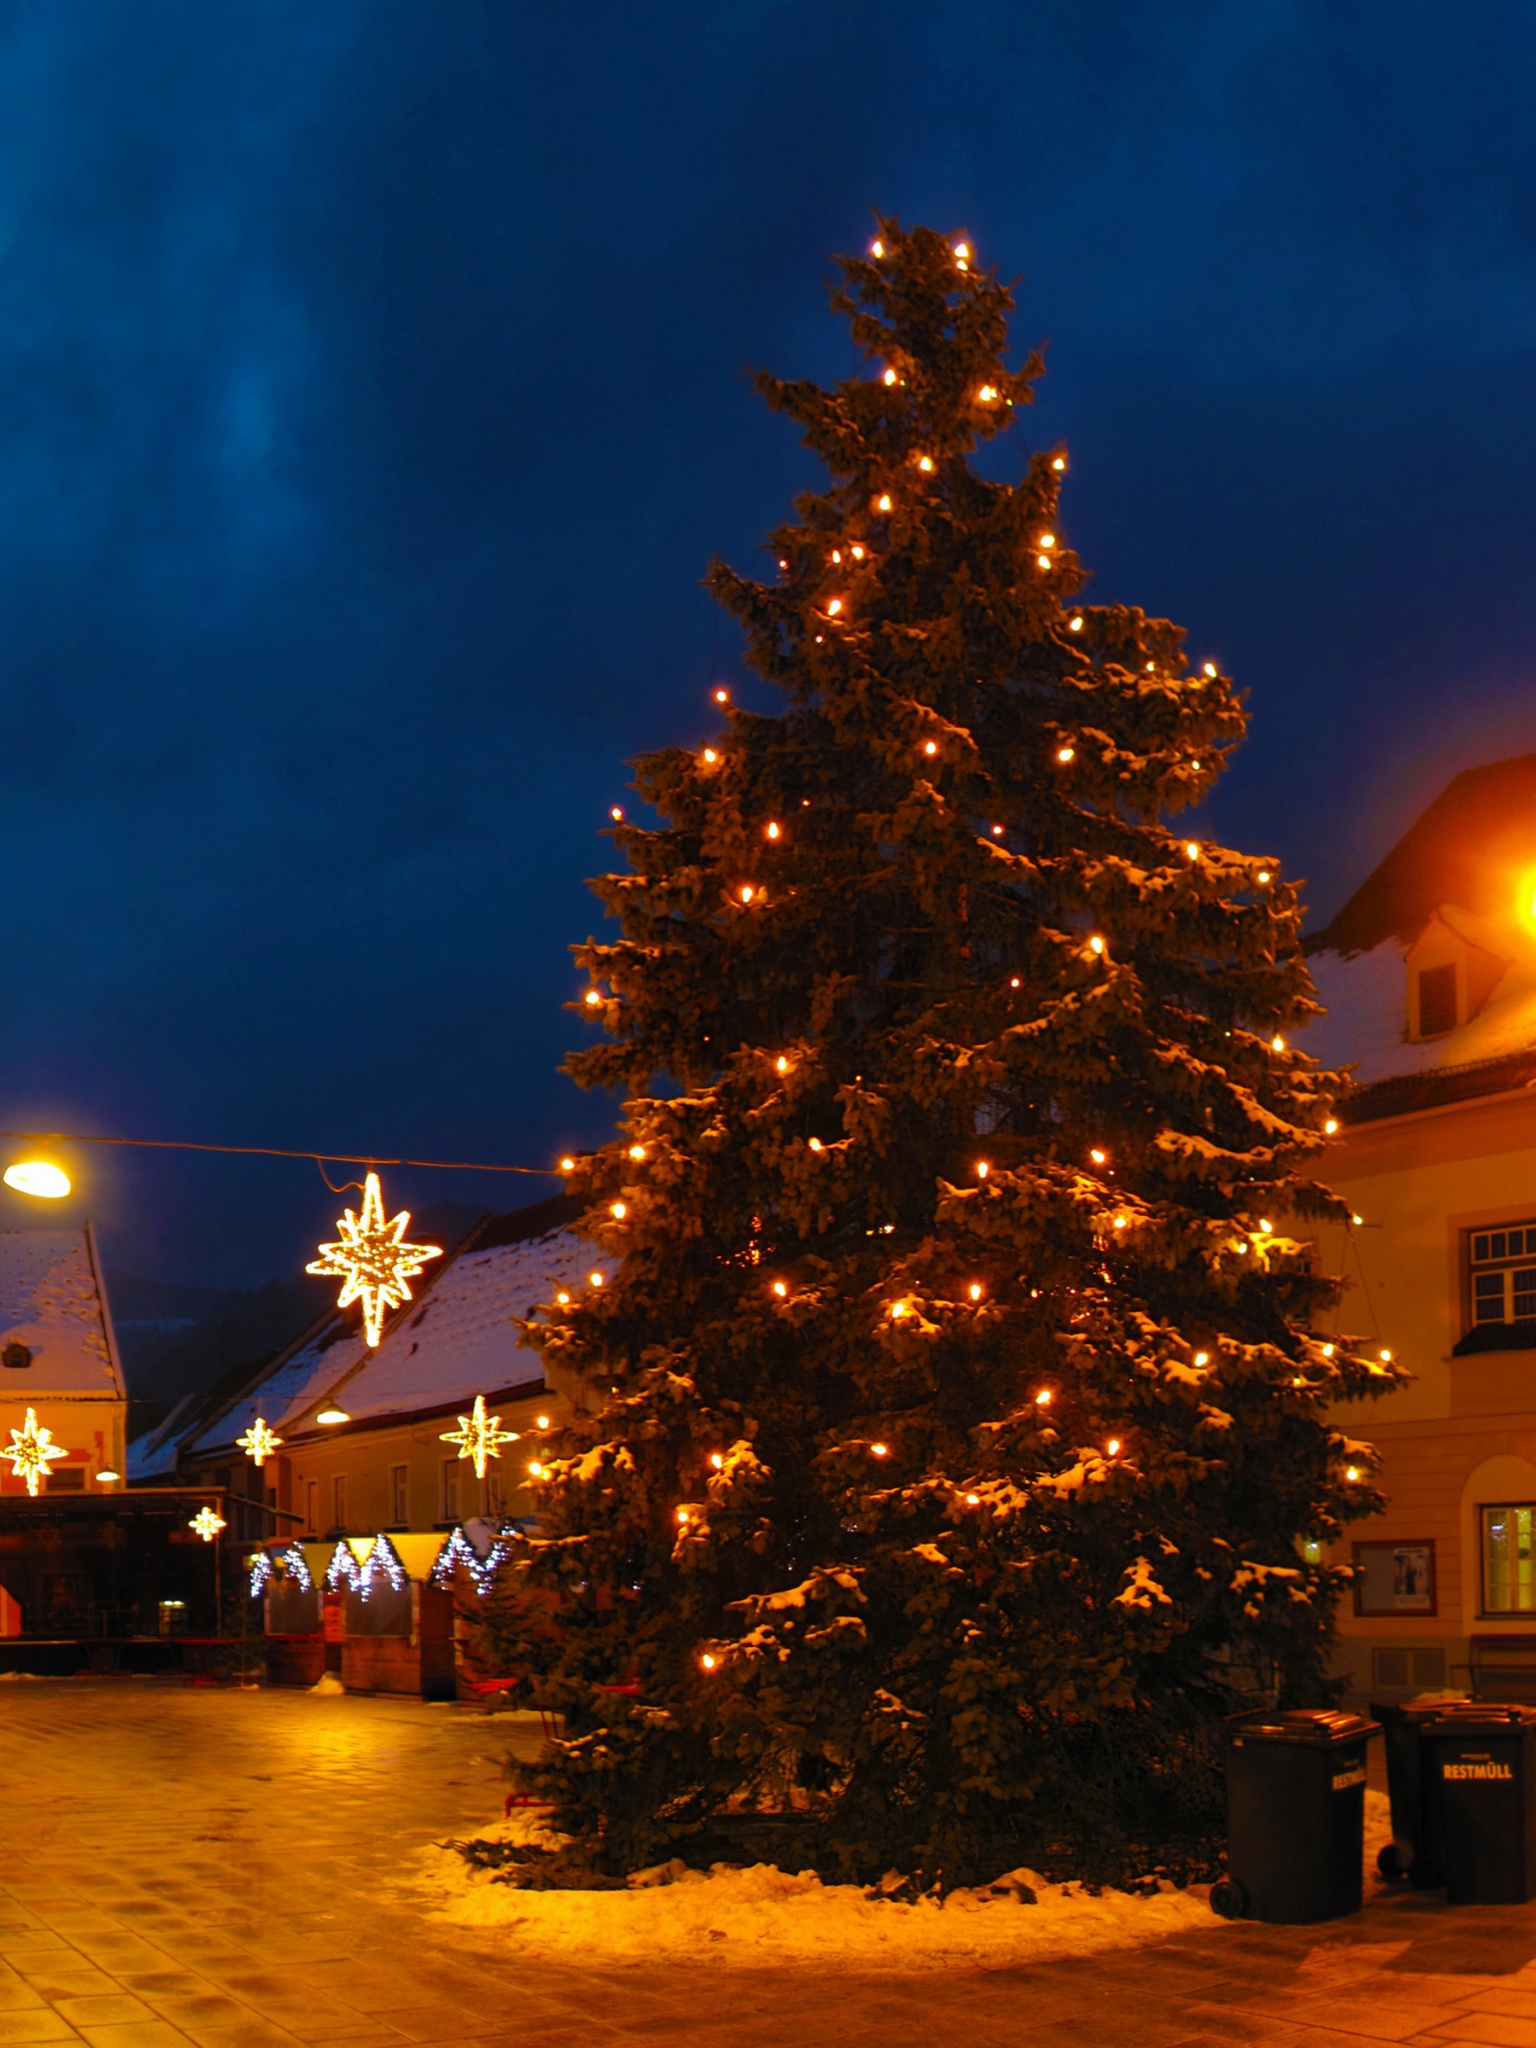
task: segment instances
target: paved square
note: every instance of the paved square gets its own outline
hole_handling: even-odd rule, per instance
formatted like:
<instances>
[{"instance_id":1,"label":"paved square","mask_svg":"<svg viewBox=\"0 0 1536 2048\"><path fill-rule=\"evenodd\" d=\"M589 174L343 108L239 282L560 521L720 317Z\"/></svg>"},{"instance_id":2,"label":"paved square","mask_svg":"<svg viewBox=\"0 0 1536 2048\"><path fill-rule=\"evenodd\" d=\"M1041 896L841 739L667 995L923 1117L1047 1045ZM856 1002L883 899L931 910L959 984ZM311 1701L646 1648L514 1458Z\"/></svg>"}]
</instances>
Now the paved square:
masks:
<instances>
[{"instance_id":1,"label":"paved square","mask_svg":"<svg viewBox=\"0 0 1536 2048\"><path fill-rule=\"evenodd\" d=\"M192 1689L130 1679L0 1685L0 2045L87 2041L94 2048L400 2048L400 2043L477 2044L477 2048L566 2048L645 2043L718 2048L994 2048L1021 2043L1155 2048L1392 2043L1536 2048L1536 1907L1450 1910L1435 1895L1381 1898L1352 1920L1306 1930L1212 1924L1209 1934L1082 1960L893 1978L805 1969L559 1967L518 1955L514 1936L443 1931L380 1894L387 1878L422 1843L481 1825L498 1807L507 1725L470 1710L398 1700Z\"/></svg>"}]
</instances>

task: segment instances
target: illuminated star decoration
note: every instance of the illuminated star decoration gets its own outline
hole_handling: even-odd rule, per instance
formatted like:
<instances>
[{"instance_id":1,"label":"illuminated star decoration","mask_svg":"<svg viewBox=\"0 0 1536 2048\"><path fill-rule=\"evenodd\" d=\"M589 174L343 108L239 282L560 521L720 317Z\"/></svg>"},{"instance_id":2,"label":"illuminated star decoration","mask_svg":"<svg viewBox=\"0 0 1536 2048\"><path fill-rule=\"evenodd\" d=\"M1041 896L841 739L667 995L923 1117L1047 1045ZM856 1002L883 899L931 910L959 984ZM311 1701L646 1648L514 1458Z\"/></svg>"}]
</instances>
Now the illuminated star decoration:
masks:
<instances>
[{"instance_id":1,"label":"illuminated star decoration","mask_svg":"<svg viewBox=\"0 0 1536 2048\"><path fill-rule=\"evenodd\" d=\"M195 1517L190 1519L188 1526L198 1534L205 1543L211 1543L222 1529L226 1528L226 1522L209 1506L203 1506Z\"/></svg>"},{"instance_id":2,"label":"illuminated star decoration","mask_svg":"<svg viewBox=\"0 0 1536 2048\"><path fill-rule=\"evenodd\" d=\"M412 1298L409 1279L420 1275L426 1260L441 1255L441 1247L406 1243L402 1237L410 1219L406 1210L385 1222L380 1180L371 1170L366 1177L361 1217L349 1209L338 1222L341 1240L320 1246L321 1258L308 1264L308 1273L345 1278L337 1304L342 1310L358 1299L363 1302L364 1332L369 1347L379 1345L386 1312Z\"/></svg>"},{"instance_id":3,"label":"illuminated star decoration","mask_svg":"<svg viewBox=\"0 0 1536 2048\"><path fill-rule=\"evenodd\" d=\"M477 1393L471 1415L459 1415L459 1431L441 1433L441 1440L459 1445L458 1457L473 1459L476 1478L484 1480L488 1457L500 1458L500 1444L517 1441L519 1433L500 1430L500 1415L487 1416L483 1395Z\"/></svg>"},{"instance_id":4,"label":"illuminated star decoration","mask_svg":"<svg viewBox=\"0 0 1536 2048\"><path fill-rule=\"evenodd\" d=\"M257 1468L285 1441L275 1433L259 1414L245 1433L235 1440L238 1447L246 1451Z\"/></svg>"},{"instance_id":5,"label":"illuminated star decoration","mask_svg":"<svg viewBox=\"0 0 1536 2048\"><path fill-rule=\"evenodd\" d=\"M61 1460L69 1456L67 1450L54 1442L49 1428L39 1425L34 1410L27 1407L23 1430L11 1429L11 1445L0 1454L13 1462L13 1476L25 1480L29 1496L37 1496L41 1479L51 1477L51 1461Z\"/></svg>"}]
</instances>

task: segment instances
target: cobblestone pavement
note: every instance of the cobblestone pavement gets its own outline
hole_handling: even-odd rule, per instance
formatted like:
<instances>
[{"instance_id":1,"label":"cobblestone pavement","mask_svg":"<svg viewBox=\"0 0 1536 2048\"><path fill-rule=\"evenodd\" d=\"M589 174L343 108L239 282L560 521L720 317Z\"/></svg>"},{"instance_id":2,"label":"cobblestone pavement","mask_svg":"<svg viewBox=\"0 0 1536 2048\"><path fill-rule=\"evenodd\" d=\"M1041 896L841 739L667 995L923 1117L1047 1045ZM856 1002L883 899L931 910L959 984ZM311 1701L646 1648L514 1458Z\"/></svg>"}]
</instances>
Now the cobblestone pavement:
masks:
<instances>
[{"instance_id":1,"label":"cobblestone pavement","mask_svg":"<svg viewBox=\"0 0 1536 2048\"><path fill-rule=\"evenodd\" d=\"M441 1931L381 1894L385 1879L422 1842L474 1826L496 1809L507 1725L467 1709L296 1693L193 1690L136 1680L0 1684L0 2045L84 2041L101 2048L274 2048L473 2043L479 2048L819 2048L1044 2048L1223 2048L1235 2043L1331 2048L1371 2041L1536 2048L1536 1907L1450 1910L1432 1895L1380 1898L1351 1920L1307 1930L1224 1925L1154 1947L1053 1964L885 1979L809 1968L558 1968L519 1959L508 1936Z\"/></svg>"}]
</instances>

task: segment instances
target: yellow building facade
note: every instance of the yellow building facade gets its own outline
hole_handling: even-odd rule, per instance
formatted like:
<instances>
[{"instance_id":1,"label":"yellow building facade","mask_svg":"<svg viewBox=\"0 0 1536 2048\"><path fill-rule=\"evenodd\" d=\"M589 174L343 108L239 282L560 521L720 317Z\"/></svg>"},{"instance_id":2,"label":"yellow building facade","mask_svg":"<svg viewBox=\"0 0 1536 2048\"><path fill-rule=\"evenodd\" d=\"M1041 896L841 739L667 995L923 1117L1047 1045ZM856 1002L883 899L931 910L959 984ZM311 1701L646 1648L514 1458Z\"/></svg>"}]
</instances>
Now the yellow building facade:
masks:
<instances>
[{"instance_id":1,"label":"yellow building facade","mask_svg":"<svg viewBox=\"0 0 1536 2048\"><path fill-rule=\"evenodd\" d=\"M1353 1222L1318 1232L1320 1262L1349 1281L1337 1326L1389 1351L1414 1377L1378 1402L1340 1409L1338 1427L1377 1446L1384 1511L1350 1528L1330 1556L1357 1569L1340 1616L1340 1665L1356 1697L1400 1698L1445 1685L1487 1687L1489 1672L1503 1670L1505 1687L1536 1699L1536 755L1458 776L1311 946L1313 973L1330 1014L1304 1041L1328 1063L1354 1063L1357 1081L1322 1176L1351 1206Z\"/></svg>"}]
</instances>

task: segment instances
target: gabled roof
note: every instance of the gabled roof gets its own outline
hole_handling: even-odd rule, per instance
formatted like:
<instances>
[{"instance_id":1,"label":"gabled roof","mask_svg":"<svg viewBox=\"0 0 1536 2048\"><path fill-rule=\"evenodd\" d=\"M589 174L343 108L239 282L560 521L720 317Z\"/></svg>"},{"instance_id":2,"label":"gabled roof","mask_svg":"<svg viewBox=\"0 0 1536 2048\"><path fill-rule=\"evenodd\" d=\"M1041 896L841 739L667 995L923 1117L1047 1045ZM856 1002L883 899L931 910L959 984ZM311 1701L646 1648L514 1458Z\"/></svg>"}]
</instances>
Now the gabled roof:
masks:
<instances>
[{"instance_id":1,"label":"gabled roof","mask_svg":"<svg viewBox=\"0 0 1536 2048\"><path fill-rule=\"evenodd\" d=\"M0 1349L16 1343L32 1352L31 1363L23 1370L0 1369L0 1398L45 1395L122 1399L125 1389L92 1233L83 1231L0 1231Z\"/></svg>"},{"instance_id":2,"label":"gabled roof","mask_svg":"<svg viewBox=\"0 0 1536 2048\"><path fill-rule=\"evenodd\" d=\"M1526 869L1536 869L1536 754L1526 754L1461 772L1442 790L1324 929L1305 940L1307 954L1331 951L1350 956L1371 951L1388 939L1411 943L1439 905L1450 903L1475 914L1495 916L1505 911L1513 878Z\"/></svg>"},{"instance_id":3,"label":"gabled roof","mask_svg":"<svg viewBox=\"0 0 1536 2048\"><path fill-rule=\"evenodd\" d=\"M571 1228L584 1206L577 1198L560 1196L481 1223L456 1252L417 1282L416 1297L392 1318L376 1351L367 1349L353 1312L330 1311L300 1339L263 1368L178 1411L130 1449L130 1476L138 1481L173 1470L179 1455L199 1460L229 1452L259 1413L280 1435L291 1438L312 1428L318 1409L335 1402L357 1423L451 1408L475 1397L542 1383L542 1358L522 1342L512 1320L594 1268L610 1264Z\"/></svg>"},{"instance_id":4,"label":"gabled roof","mask_svg":"<svg viewBox=\"0 0 1536 2048\"><path fill-rule=\"evenodd\" d=\"M1359 1087L1340 1112L1352 1123L1483 1094L1512 1084L1507 1077L1536 1044L1536 927L1530 897L1536 882L1536 753L1461 772L1444 788L1326 927L1306 940L1309 965L1327 1015L1307 1027L1302 1043L1327 1066L1353 1066ZM1407 960L1414 943L1437 915L1454 939L1492 960L1497 978L1477 1013L1444 1035L1414 1043L1407 1036Z\"/></svg>"}]
</instances>

